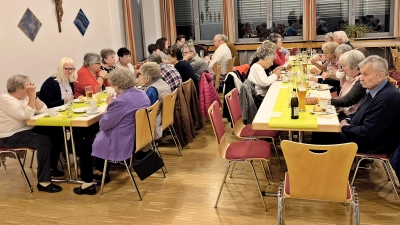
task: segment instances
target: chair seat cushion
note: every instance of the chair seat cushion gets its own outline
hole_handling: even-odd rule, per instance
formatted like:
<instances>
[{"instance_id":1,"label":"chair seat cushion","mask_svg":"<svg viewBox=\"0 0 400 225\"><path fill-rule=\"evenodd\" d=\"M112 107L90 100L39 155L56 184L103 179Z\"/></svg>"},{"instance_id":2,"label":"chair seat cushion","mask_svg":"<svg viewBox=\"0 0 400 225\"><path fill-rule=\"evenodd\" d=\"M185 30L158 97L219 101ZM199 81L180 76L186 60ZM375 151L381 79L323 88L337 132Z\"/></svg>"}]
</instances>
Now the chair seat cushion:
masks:
<instances>
[{"instance_id":1,"label":"chair seat cushion","mask_svg":"<svg viewBox=\"0 0 400 225\"><path fill-rule=\"evenodd\" d=\"M225 158L229 160L240 159L270 159L271 153L270 149L270 145L269 143L265 141L256 140L254 141L242 141L231 143L226 151L226 153Z\"/></svg>"},{"instance_id":2,"label":"chair seat cushion","mask_svg":"<svg viewBox=\"0 0 400 225\"><path fill-rule=\"evenodd\" d=\"M389 155L385 154L373 154L361 153L357 153L356 156L362 157L366 157L377 158L384 159L388 160L390 158Z\"/></svg>"},{"instance_id":3,"label":"chair seat cushion","mask_svg":"<svg viewBox=\"0 0 400 225\"><path fill-rule=\"evenodd\" d=\"M287 171L285 174L285 193L288 195L290 195L290 183L289 174ZM351 199L350 185L348 183L347 188L347 199Z\"/></svg>"},{"instance_id":4,"label":"chair seat cushion","mask_svg":"<svg viewBox=\"0 0 400 225\"><path fill-rule=\"evenodd\" d=\"M279 131L271 130L253 130L251 124L248 124L241 130L240 135L242 137L269 137L274 138L278 137L279 133Z\"/></svg>"}]
</instances>

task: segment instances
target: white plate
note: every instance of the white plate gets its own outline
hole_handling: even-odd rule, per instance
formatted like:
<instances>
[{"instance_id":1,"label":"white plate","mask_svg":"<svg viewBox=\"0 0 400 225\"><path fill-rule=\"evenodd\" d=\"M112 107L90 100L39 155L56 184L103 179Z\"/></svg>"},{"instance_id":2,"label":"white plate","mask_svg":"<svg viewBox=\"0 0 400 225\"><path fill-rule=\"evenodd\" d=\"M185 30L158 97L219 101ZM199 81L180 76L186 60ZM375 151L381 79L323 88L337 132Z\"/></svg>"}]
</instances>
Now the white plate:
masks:
<instances>
[{"instance_id":1,"label":"white plate","mask_svg":"<svg viewBox=\"0 0 400 225\"><path fill-rule=\"evenodd\" d=\"M100 111L98 108L97 111L93 112L91 112L87 111L86 114L89 115L94 115L100 113Z\"/></svg>"},{"instance_id":2,"label":"white plate","mask_svg":"<svg viewBox=\"0 0 400 225\"><path fill-rule=\"evenodd\" d=\"M56 114L52 116L48 115L47 111L44 116L47 117L52 117L60 115L57 111Z\"/></svg>"},{"instance_id":3,"label":"white plate","mask_svg":"<svg viewBox=\"0 0 400 225\"><path fill-rule=\"evenodd\" d=\"M318 86L314 86L310 88L314 90L321 91L329 90L334 87L329 85L328 86L320 88L319 85Z\"/></svg>"},{"instance_id":4,"label":"white plate","mask_svg":"<svg viewBox=\"0 0 400 225\"><path fill-rule=\"evenodd\" d=\"M75 113L86 113L88 111L88 107L80 107L82 108L77 108L72 111Z\"/></svg>"},{"instance_id":5,"label":"white plate","mask_svg":"<svg viewBox=\"0 0 400 225\"><path fill-rule=\"evenodd\" d=\"M65 109L66 111L65 106L57 106L59 107L54 107L54 109L55 109L59 112L65 111Z\"/></svg>"},{"instance_id":6,"label":"white plate","mask_svg":"<svg viewBox=\"0 0 400 225\"><path fill-rule=\"evenodd\" d=\"M336 110L334 106L328 106L327 110L324 112L314 112L313 108L312 110L311 108L310 112L317 115L323 115L336 114Z\"/></svg>"}]
</instances>

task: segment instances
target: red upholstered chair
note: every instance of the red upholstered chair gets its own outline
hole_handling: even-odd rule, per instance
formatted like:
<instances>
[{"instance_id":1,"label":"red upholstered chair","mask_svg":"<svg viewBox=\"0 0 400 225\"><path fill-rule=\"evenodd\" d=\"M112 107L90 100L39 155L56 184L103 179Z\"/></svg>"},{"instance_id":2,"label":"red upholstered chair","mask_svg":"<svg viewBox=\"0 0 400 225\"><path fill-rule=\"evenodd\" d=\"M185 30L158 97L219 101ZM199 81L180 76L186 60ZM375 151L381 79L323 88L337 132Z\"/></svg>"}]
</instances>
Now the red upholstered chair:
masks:
<instances>
[{"instance_id":1,"label":"red upholstered chair","mask_svg":"<svg viewBox=\"0 0 400 225\"><path fill-rule=\"evenodd\" d=\"M242 119L242 112L240 106L238 90L235 88L231 91L225 95L227 106L229 110L232 121L234 134L238 137L244 139L258 139L262 138L269 139L272 141L275 151L280 163L280 160L275 143L275 138L279 137L279 131L269 130L253 130L251 124L245 125Z\"/></svg>"},{"instance_id":2,"label":"red upholstered chair","mask_svg":"<svg viewBox=\"0 0 400 225\"><path fill-rule=\"evenodd\" d=\"M355 156L360 158L357 164L352 180L351 185L353 185L353 184L359 168L360 166L361 161L366 160L377 160L381 162L382 163L386 173L388 177L391 182L394 189L394 191L399 201L400 201L400 199L397 190L394 177L392 172L391 167L389 162L390 156L386 154L369 154L357 153Z\"/></svg>"},{"instance_id":3,"label":"red upholstered chair","mask_svg":"<svg viewBox=\"0 0 400 225\"><path fill-rule=\"evenodd\" d=\"M355 224L360 224L358 195L354 186L350 186L348 180L350 169L358 147L355 143L350 143L334 145L313 145L283 140L280 144L284 155L288 170L285 174L285 179L280 185L278 189L278 225L284 224L284 202L285 198L305 199L312 200L338 202L351 204L351 208L354 216Z\"/></svg>"},{"instance_id":4,"label":"red upholstered chair","mask_svg":"<svg viewBox=\"0 0 400 225\"><path fill-rule=\"evenodd\" d=\"M269 171L271 177L272 179L272 175L268 163L271 154L270 150L270 146L268 142L264 141L257 140L251 141L242 141L231 143L227 143L221 112L218 103L215 101L208 110L209 115L210 119L217 141L219 154L223 159L228 160L228 164L226 170L217 199L215 204L215 208L216 208L224 185L226 180L227 175L231 166L235 162L246 162L250 164L252 168L253 172L257 185L265 210L267 210L261 191L258 179L254 168L253 161L256 160L262 160L262 164L264 173L266 175L263 161L266 161Z\"/></svg>"},{"instance_id":5,"label":"red upholstered chair","mask_svg":"<svg viewBox=\"0 0 400 225\"><path fill-rule=\"evenodd\" d=\"M24 151L25 151L24 155L25 155L24 157L26 157L26 151L30 151L34 152L36 150L28 147L10 148L4 148L0 147L0 155L9 153L15 156L15 157L18 161L22 171L24 177L27 184L32 194L33 190L30 183L25 171L24 168L23 164L22 164L19 156L19 152ZM5 170L5 165L0 158L0 162L4 168ZM7 171L6 172L7 174Z\"/></svg>"}]
</instances>

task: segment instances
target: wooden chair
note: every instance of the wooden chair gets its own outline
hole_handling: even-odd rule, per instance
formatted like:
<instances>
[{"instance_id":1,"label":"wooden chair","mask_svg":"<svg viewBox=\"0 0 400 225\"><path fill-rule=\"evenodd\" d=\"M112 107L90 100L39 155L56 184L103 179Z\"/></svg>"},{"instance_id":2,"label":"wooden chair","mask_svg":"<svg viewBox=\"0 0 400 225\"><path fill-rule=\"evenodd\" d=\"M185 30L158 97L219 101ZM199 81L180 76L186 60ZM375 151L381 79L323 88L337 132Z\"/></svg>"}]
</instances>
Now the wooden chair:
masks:
<instances>
[{"instance_id":1,"label":"wooden chair","mask_svg":"<svg viewBox=\"0 0 400 225\"><path fill-rule=\"evenodd\" d=\"M221 68L222 68L221 64L215 63L214 63L213 67L213 71L215 75L215 87L218 93L218 91L220 86L221 80L220 82L221 75L220 77L221 73Z\"/></svg>"},{"instance_id":2,"label":"wooden chair","mask_svg":"<svg viewBox=\"0 0 400 225\"><path fill-rule=\"evenodd\" d=\"M221 112L219 108L218 103L215 101L208 110L209 115L210 119L217 141L218 147L218 151L221 158L228 160L228 164L226 170L214 208L216 208L224 185L226 180L227 175L232 164L236 162L246 162L250 164L256 181L257 185L265 210L267 210L261 191L257 175L254 168L253 161L256 160L261 160L265 177L266 175L264 166L263 161L266 161L267 165L271 155L269 142L257 140L251 141L242 141L231 143L227 143L225 133ZM271 171L269 171L271 176L272 177ZM268 179L266 176L268 183L269 183Z\"/></svg>"},{"instance_id":3,"label":"wooden chair","mask_svg":"<svg viewBox=\"0 0 400 225\"><path fill-rule=\"evenodd\" d=\"M358 195L355 187L348 184L348 179L351 166L358 147L355 143L350 143L334 145L313 145L293 142L285 140L281 142L281 146L286 162L288 171L286 172L284 181L280 183L278 191L278 224L284 224L284 198L290 198L327 201L346 203L351 203L351 207L354 211L355 223L360 224Z\"/></svg>"},{"instance_id":4,"label":"wooden chair","mask_svg":"<svg viewBox=\"0 0 400 225\"><path fill-rule=\"evenodd\" d=\"M389 155L385 154L367 154L359 153L355 155L357 156L355 157L359 157L359 160L356 167L351 183L351 185L353 185L355 178L357 174L358 170L360 166L361 161L366 160L380 161L383 165L385 171L388 177L388 178L391 182L394 189L394 191L399 201L400 201L400 199L395 182L395 179L393 174L391 168L389 160L390 159Z\"/></svg>"},{"instance_id":5,"label":"wooden chair","mask_svg":"<svg viewBox=\"0 0 400 225\"><path fill-rule=\"evenodd\" d=\"M136 129L135 146L134 153L145 147L149 144L153 145L152 143L153 141L156 116L157 114L159 103L157 100L153 105L145 109L141 109L136 111L135 117L136 123ZM140 201L142 200L142 198L134 178L130 169L132 162L132 156L129 166L126 159L124 163L134 186L135 187ZM108 160L105 158L100 194L103 195L103 190L106 172L107 164ZM163 170L162 171L165 179L165 174ZM149 117L148 120L146 113ZM150 129L151 126L151 131ZM151 133L152 130L152 135Z\"/></svg>"},{"instance_id":6,"label":"wooden chair","mask_svg":"<svg viewBox=\"0 0 400 225\"><path fill-rule=\"evenodd\" d=\"M28 151L33 152L36 150L29 147L24 147L8 148L0 147L0 155L9 153L15 156L15 157L18 161L22 172L29 189L32 194L33 190L25 171L22 163L19 156L19 152L24 151L25 158ZM3 162L0 157L0 165L2 165L5 170L6 174L7 174L6 166L5 166L4 162Z\"/></svg>"},{"instance_id":7,"label":"wooden chair","mask_svg":"<svg viewBox=\"0 0 400 225\"><path fill-rule=\"evenodd\" d=\"M393 78L392 77L388 77L388 81L395 87L397 88L400 86L397 85L397 81Z\"/></svg>"},{"instance_id":8,"label":"wooden chair","mask_svg":"<svg viewBox=\"0 0 400 225\"><path fill-rule=\"evenodd\" d=\"M183 149L180 143L175 130L173 126L174 120L174 115L175 103L178 89L176 89L173 93L166 95L163 98L162 113L162 127L163 131L167 129L168 128L174 141L174 142L178 149L180 156L182 156L182 154L181 150Z\"/></svg>"},{"instance_id":9,"label":"wooden chair","mask_svg":"<svg viewBox=\"0 0 400 225\"><path fill-rule=\"evenodd\" d=\"M236 57L236 56L228 60L227 64L226 73L227 74L230 72L232 72L234 65Z\"/></svg>"},{"instance_id":10,"label":"wooden chair","mask_svg":"<svg viewBox=\"0 0 400 225\"><path fill-rule=\"evenodd\" d=\"M243 55L242 61L242 65L247 64L247 50L246 50Z\"/></svg>"},{"instance_id":11,"label":"wooden chair","mask_svg":"<svg viewBox=\"0 0 400 225\"><path fill-rule=\"evenodd\" d=\"M275 138L279 137L279 131L265 130L253 130L251 124L245 125L242 119L242 112L240 106L238 90L235 88L231 91L225 95L225 98L227 105L232 121L234 134L238 137L242 139L257 139L264 138L269 139L272 141L277 157L280 163L280 160L275 143Z\"/></svg>"}]
</instances>

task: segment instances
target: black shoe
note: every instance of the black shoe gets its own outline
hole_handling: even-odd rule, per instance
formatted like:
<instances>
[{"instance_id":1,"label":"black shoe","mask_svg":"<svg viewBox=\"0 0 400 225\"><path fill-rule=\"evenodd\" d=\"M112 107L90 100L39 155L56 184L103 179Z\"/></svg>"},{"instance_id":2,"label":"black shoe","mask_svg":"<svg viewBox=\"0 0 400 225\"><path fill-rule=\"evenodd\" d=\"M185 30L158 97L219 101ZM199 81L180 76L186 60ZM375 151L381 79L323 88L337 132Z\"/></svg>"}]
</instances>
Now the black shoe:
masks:
<instances>
[{"instance_id":1,"label":"black shoe","mask_svg":"<svg viewBox=\"0 0 400 225\"><path fill-rule=\"evenodd\" d=\"M59 186L52 183L49 184L49 185L45 187L39 184L37 184L37 187L39 191L45 191L43 192L53 193L60 192L62 189L63 188Z\"/></svg>"},{"instance_id":2,"label":"black shoe","mask_svg":"<svg viewBox=\"0 0 400 225\"><path fill-rule=\"evenodd\" d=\"M54 177L62 177L66 174L64 172L57 169L52 169L51 172L51 176Z\"/></svg>"},{"instance_id":3,"label":"black shoe","mask_svg":"<svg viewBox=\"0 0 400 225\"><path fill-rule=\"evenodd\" d=\"M95 195L97 193L95 185L94 184L90 186L84 189L83 190L81 186L77 188L74 188L73 191L75 194L81 195L84 194L91 195Z\"/></svg>"},{"instance_id":4,"label":"black shoe","mask_svg":"<svg viewBox=\"0 0 400 225\"><path fill-rule=\"evenodd\" d=\"M97 184L97 186L101 186L102 176L102 175L97 174L93 174L93 179L97 181L98 181ZM105 182L105 184L110 182L110 178L109 174L106 174L104 184Z\"/></svg>"}]
</instances>

